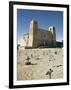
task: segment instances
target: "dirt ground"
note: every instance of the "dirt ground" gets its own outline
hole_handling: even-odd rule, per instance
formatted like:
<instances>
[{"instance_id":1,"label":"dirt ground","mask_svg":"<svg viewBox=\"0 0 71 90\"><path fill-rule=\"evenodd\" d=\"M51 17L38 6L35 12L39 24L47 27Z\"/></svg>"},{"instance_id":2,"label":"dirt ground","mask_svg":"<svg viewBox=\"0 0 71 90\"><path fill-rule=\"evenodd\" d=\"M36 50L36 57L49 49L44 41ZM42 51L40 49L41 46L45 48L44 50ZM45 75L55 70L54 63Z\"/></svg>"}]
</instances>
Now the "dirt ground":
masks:
<instances>
[{"instance_id":1,"label":"dirt ground","mask_svg":"<svg viewBox=\"0 0 71 90\"><path fill-rule=\"evenodd\" d=\"M63 53L63 49L61 48L45 48L39 49L40 48L36 49L20 49L18 50L17 61L17 80L33 80L48 79L56 79L63 78L63 57L64 57ZM29 56L29 60L30 64L28 65L26 65L27 59Z\"/></svg>"}]
</instances>

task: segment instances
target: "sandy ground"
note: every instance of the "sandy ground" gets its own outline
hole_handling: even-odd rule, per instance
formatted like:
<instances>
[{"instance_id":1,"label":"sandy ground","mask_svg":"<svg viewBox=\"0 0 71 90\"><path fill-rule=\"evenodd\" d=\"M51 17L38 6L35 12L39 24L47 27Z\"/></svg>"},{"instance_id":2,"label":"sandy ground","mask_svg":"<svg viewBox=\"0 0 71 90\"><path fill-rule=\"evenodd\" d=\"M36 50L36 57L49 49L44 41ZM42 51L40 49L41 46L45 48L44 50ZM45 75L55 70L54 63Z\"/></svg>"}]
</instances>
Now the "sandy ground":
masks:
<instances>
[{"instance_id":1,"label":"sandy ground","mask_svg":"<svg viewBox=\"0 0 71 90\"><path fill-rule=\"evenodd\" d=\"M17 79L20 80L35 80L46 79L56 79L63 78L63 49L61 48L43 48L41 49L24 49L26 50L22 49L19 49L18 52L17 67ZM25 65L27 57L31 58L28 60L32 63L29 65ZM51 72L50 73L47 74L47 72ZM51 78L50 78L50 74L51 74ZM50 70L51 68L51 71Z\"/></svg>"}]
</instances>

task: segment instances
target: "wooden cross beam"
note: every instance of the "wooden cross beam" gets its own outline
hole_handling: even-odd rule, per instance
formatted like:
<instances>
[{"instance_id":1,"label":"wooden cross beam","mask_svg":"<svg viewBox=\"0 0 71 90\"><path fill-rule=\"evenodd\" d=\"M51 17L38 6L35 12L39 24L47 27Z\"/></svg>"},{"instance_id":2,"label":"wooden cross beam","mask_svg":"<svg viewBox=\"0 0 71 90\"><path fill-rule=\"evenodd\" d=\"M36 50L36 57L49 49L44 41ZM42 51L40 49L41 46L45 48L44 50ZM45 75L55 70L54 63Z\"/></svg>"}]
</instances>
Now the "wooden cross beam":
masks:
<instances>
[{"instance_id":1,"label":"wooden cross beam","mask_svg":"<svg viewBox=\"0 0 71 90\"><path fill-rule=\"evenodd\" d=\"M50 68L48 72L45 74L50 76L49 77L51 80L51 75L53 71L51 68Z\"/></svg>"}]
</instances>

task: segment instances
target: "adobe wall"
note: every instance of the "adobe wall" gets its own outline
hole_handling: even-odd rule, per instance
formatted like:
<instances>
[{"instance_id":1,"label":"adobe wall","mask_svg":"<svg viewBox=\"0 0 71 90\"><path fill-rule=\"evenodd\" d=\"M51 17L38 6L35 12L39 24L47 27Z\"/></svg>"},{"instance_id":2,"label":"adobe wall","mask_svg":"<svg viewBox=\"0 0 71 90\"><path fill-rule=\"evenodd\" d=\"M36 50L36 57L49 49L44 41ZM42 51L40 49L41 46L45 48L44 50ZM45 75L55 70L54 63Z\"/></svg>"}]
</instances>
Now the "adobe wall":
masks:
<instances>
[{"instance_id":1,"label":"adobe wall","mask_svg":"<svg viewBox=\"0 0 71 90\"><path fill-rule=\"evenodd\" d=\"M38 28L38 29L37 33L38 31L36 38L38 41L38 46L45 46L50 45L51 47L53 37L52 36L51 32L49 31Z\"/></svg>"}]
</instances>

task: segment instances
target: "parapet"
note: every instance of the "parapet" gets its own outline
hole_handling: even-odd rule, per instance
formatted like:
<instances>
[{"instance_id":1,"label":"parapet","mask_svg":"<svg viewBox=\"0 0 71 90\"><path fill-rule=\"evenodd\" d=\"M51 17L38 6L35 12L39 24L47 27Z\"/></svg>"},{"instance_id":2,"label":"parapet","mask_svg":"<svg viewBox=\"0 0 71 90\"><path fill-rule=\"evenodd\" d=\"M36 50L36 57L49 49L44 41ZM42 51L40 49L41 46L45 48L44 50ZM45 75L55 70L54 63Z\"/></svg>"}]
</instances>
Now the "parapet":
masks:
<instances>
[{"instance_id":1,"label":"parapet","mask_svg":"<svg viewBox=\"0 0 71 90\"><path fill-rule=\"evenodd\" d=\"M35 20L33 20L29 23L33 23L37 24L37 21Z\"/></svg>"}]
</instances>

